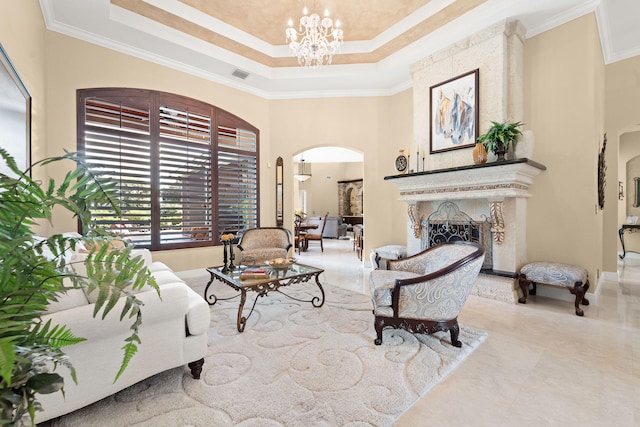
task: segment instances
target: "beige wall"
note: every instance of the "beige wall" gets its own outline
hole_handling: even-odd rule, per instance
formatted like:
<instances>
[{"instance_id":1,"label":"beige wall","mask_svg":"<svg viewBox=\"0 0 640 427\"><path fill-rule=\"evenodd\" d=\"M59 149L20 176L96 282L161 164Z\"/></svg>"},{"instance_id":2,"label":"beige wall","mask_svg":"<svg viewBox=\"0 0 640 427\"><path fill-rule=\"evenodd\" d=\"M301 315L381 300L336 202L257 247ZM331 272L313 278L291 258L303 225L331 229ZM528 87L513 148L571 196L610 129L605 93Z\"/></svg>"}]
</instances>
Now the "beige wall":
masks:
<instances>
[{"instance_id":1,"label":"beige wall","mask_svg":"<svg viewBox=\"0 0 640 427\"><path fill-rule=\"evenodd\" d=\"M537 176L531 188L532 196L528 204L527 250L529 260L548 260L581 265L588 269L593 291L599 274L602 270L602 232L603 212L597 209L597 159L603 132L603 64L595 19L591 14L525 41L524 78L524 120L528 127L534 130L535 140L533 159L545 165L548 169ZM609 198L609 205L614 205L613 201Z\"/></svg>"},{"instance_id":2,"label":"beige wall","mask_svg":"<svg viewBox=\"0 0 640 427\"><path fill-rule=\"evenodd\" d=\"M364 206L366 235L365 242L365 253L376 247L393 242L403 243L404 237L404 216L396 213L404 211L403 203L399 202L397 190L394 186L383 181L384 176L394 174L393 163L399 147L407 147L412 141L412 96L409 90L391 97L306 99L272 101L270 105L271 125L271 138L278 150L277 155L289 160L295 155L311 148L327 146L337 146L351 149L364 154L363 175L356 178L363 178ZM298 208L297 196L298 188L316 185L327 176L319 165L312 164L313 178L301 185L291 178L293 192L285 198L285 213ZM336 207L325 207L321 204L307 207L319 214L329 211L337 212L337 187L324 192ZM292 216L285 215L285 226L292 227ZM314 194L308 202L319 196ZM332 178L333 186L338 181ZM292 162L289 169L295 169Z\"/></svg>"}]
</instances>

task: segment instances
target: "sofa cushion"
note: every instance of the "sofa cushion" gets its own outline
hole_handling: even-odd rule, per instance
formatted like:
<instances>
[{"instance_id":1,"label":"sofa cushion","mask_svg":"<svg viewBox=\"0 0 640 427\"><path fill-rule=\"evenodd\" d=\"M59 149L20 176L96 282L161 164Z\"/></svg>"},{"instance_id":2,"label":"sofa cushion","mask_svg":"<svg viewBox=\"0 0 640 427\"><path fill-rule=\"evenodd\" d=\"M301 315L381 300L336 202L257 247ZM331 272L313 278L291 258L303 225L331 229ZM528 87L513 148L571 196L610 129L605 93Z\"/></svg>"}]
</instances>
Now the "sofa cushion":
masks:
<instances>
[{"instance_id":1,"label":"sofa cushion","mask_svg":"<svg viewBox=\"0 0 640 427\"><path fill-rule=\"evenodd\" d=\"M54 255L47 245L42 247L42 254L46 259L51 261L55 259ZM69 245L67 246L63 255L66 264L69 262L71 257L74 252ZM79 233L75 232L66 232L61 234L63 237L73 239L78 239L82 237ZM75 251L80 251L86 249L83 243L77 240L75 248ZM34 235L33 240L38 243L45 241L47 238L42 236Z\"/></svg>"},{"instance_id":2,"label":"sofa cushion","mask_svg":"<svg viewBox=\"0 0 640 427\"><path fill-rule=\"evenodd\" d=\"M77 252L72 255L70 260L71 266L77 275L84 277L88 277L85 263L89 254L85 252ZM170 271L163 271L160 273L169 273L161 277L162 283L183 282ZM82 288L90 304L97 302L99 293L98 289L94 289L92 292L88 292L86 288ZM142 288L136 289L133 293L135 294L148 291L153 289L152 285L145 284ZM156 272L153 275L159 285L161 284L156 277Z\"/></svg>"},{"instance_id":3,"label":"sofa cushion","mask_svg":"<svg viewBox=\"0 0 640 427\"><path fill-rule=\"evenodd\" d=\"M158 285L158 286L163 285L169 283L185 283L177 275L170 270L161 270L153 272L152 271L152 275ZM146 290L152 289L149 285L145 285Z\"/></svg>"},{"instance_id":4,"label":"sofa cushion","mask_svg":"<svg viewBox=\"0 0 640 427\"><path fill-rule=\"evenodd\" d=\"M58 301L50 301L45 312L48 314L64 310L65 310L88 304L89 302L83 290L79 288L71 289L57 296ZM65 287L72 287L73 284L70 278L64 278L63 283Z\"/></svg>"},{"instance_id":5,"label":"sofa cushion","mask_svg":"<svg viewBox=\"0 0 640 427\"><path fill-rule=\"evenodd\" d=\"M139 255L143 260L145 264L145 267L150 269L153 263L151 253L149 249L133 249L131 252L131 257L134 258Z\"/></svg>"}]
</instances>

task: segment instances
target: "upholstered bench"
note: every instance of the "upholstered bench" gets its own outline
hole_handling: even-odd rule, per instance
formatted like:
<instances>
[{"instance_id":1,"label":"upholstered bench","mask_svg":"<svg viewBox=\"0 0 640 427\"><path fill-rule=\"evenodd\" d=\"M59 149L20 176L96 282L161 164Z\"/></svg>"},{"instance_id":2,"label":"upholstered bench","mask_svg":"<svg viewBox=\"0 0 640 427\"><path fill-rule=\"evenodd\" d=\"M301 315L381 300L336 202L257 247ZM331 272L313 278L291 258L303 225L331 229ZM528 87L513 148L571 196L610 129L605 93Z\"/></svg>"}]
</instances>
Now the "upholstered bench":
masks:
<instances>
[{"instance_id":1,"label":"upholstered bench","mask_svg":"<svg viewBox=\"0 0 640 427\"><path fill-rule=\"evenodd\" d=\"M571 294L575 295L575 314L582 317L585 314L578 304L588 305L589 301L584 296L589 287L588 274L587 270L581 267L567 264L548 262L535 262L526 265L521 268L519 275L519 285L524 295L518 301L525 304L527 299L527 294L536 295L536 284L539 283L567 288ZM528 291L529 285L532 285L532 289Z\"/></svg>"},{"instance_id":2,"label":"upholstered bench","mask_svg":"<svg viewBox=\"0 0 640 427\"><path fill-rule=\"evenodd\" d=\"M406 258L407 254L406 247L401 245L387 245L376 249L372 251L371 256L371 262L373 268L380 268L380 260L385 260L385 270L386 268L386 260L396 260Z\"/></svg>"}]
</instances>

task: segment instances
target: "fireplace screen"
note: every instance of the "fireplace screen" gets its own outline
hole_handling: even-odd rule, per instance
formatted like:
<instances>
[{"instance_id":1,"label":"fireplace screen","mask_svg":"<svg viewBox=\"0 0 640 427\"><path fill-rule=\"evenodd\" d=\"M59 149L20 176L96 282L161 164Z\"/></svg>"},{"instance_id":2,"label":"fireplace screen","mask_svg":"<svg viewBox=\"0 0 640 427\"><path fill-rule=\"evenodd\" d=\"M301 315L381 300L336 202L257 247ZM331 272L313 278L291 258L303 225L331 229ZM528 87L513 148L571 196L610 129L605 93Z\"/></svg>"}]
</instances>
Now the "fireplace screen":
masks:
<instances>
[{"instance_id":1,"label":"fireplace screen","mask_svg":"<svg viewBox=\"0 0 640 427\"><path fill-rule=\"evenodd\" d=\"M484 247L485 253L485 257L483 269L492 269L492 246L491 225L488 220L480 221L475 221L465 213L460 211L458 207L455 203L447 201L442 203L422 224L421 243L421 249L425 249L438 244L456 241L467 241L477 243Z\"/></svg>"}]
</instances>

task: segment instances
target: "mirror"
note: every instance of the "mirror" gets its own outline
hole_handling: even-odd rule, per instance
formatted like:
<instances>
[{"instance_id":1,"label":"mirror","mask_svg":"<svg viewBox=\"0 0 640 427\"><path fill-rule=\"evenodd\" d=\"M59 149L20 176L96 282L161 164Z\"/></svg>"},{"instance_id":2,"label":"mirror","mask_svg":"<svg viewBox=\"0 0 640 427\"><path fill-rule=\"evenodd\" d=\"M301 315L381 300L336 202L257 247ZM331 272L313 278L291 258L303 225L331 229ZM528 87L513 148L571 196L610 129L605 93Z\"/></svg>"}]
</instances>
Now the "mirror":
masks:
<instances>
[{"instance_id":1,"label":"mirror","mask_svg":"<svg viewBox=\"0 0 640 427\"><path fill-rule=\"evenodd\" d=\"M31 97L2 46L0 44L0 130L0 146L13 156L19 168L31 176ZM14 174L1 162L0 169L3 173L11 176Z\"/></svg>"},{"instance_id":2,"label":"mirror","mask_svg":"<svg viewBox=\"0 0 640 427\"><path fill-rule=\"evenodd\" d=\"M276 227L283 227L283 161L282 157L278 157L276 163Z\"/></svg>"}]
</instances>

